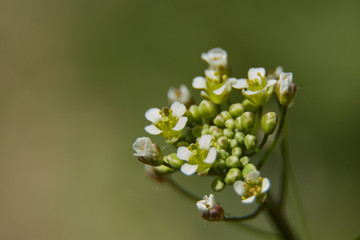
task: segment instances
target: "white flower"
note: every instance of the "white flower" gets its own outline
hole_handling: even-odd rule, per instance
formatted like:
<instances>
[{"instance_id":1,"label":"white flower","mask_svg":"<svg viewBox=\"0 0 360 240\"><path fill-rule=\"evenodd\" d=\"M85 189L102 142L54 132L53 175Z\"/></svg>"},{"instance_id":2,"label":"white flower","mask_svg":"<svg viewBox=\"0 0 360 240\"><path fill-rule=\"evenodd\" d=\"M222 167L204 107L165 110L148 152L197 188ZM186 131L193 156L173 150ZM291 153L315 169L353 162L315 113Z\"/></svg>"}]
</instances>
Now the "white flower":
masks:
<instances>
[{"instance_id":1,"label":"white flower","mask_svg":"<svg viewBox=\"0 0 360 240\"><path fill-rule=\"evenodd\" d=\"M246 177L244 181L239 180L234 183L234 189L236 193L242 197L242 202L245 203L251 203L255 201L256 197L261 195L268 191L270 187L270 182L268 178L261 178L260 176L260 172L255 170L255 171L250 172Z\"/></svg>"},{"instance_id":2,"label":"white flower","mask_svg":"<svg viewBox=\"0 0 360 240\"><path fill-rule=\"evenodd\" d=\"M145 114L146 118L154 124L149 125L145 127L145 131L153 135L158 135L160 134L165 137L168 138L167 143L174 143L180 138L182 130L185 128L188 118L182 115L184 115L186 111L185 105L176 101L171 105L170 109L164 108L161 110L157 108L152 108L148 110Z\"/></svg>"},{"instance_id":3,"label":"white flower","mask_svg":"<svg viewBox=\"0 0 360 240\"><path fill-rule=\"evenodd\" d=\"M258 105L262 105L266 104L270 97L273 91L276 80L274 79L267 81L265 77L265 68L250 68L248 72L248 79L240 79L234 82L233 87L237 89L243 89L242 94L247 98L254 103Z\"/></svg>"},{"instance_id":4,"label":"white flower","mask_svg":"<svg viewBox=\"0 0 360 240\"><path fill-rule=\"evenodd\" d=\"M217 152L215 147L211 147L211 135L202 135L196 145L192 144L188 147L179 147L177 150L177 156L178 158L187 162L182 165L180 170L186 175L191 175L196 172L200 175L206 175L215 161L217 156Z\"/></svg>"},{"instance_id":5,"label":"white flower","mask_svg":"<svg viewBox=\"0 0 360 240\"><path fill-rule=\"evenodd\" d=\"M282 66L278 66L275 70L275 71L270 73L267 75L268 79L274 79L278 80L280 78L280 74L284 72L283 69L283 67Z\"/></svg>"},{"instance_id":6,"label":"white flower","mask_svg":"<svg viewBox=\"0 0 360 240\"><path fill-rule=\"evenodd\" d=\"M291 72L286 73L284 72L280 74L280 78L275 86L275 92L279 101L280 104L286 106L287 106L291 103L292 99L295 94L296 90L296 87L294 83L292 83L293 75Z\"/></svg>"},{"instance_id":7,"label":"white flower","mask_svg":"<svg viewBox=\"0 0 360 240\"><path fill-rule=\"evenodd\" d=\"M220 48L215 48L210 50L206 53L202 53L201 58L209 64L209 69L212 69L218 72L226 70L228 66L227 59L227 52L224 50Z\"/></svg>"},{"instance_id":8,"label":"white flower","mask_svg":"<svg viewBox=\"0 0 360 240\"><path fill-rule=\"evenodd\" d=\"M151 142L151 139L147 137L140 137L142 138L137 138L133 145L133 149L137 152L132 155L139 157L137 158L142 162L146 164L153 165L160 165L162 162L162 155L161 151L157 145Z\"/></svg>"},{"instance_id":9,"label":"white flower","mask_svg":"<svg viewBox=\"0 0 360 240\"><path fill-rule=\"evenodd\" d=\"M224 217L224 211L222 207L215 201L215 198L213 194L210 194L209 197L206 195L204 196L203 200L198 201L196 204L197 207L200 212L201 216L205 219L209 221L221 221Z\"/></svg>"},{"instance_id":10,"label":"white flower","mask_svg":"<svg viewBox=\"0 0 360 240\"><path fill-rule=\"evenodd\" d=\"M192 104L193 100L190 92L186 85L183 84L179 87L181 88L177 88L171 87L168 92L168 100L170 104L172 104L177 101L183 104L187 107L188 107Z\"/></svg>"}]
</instances>

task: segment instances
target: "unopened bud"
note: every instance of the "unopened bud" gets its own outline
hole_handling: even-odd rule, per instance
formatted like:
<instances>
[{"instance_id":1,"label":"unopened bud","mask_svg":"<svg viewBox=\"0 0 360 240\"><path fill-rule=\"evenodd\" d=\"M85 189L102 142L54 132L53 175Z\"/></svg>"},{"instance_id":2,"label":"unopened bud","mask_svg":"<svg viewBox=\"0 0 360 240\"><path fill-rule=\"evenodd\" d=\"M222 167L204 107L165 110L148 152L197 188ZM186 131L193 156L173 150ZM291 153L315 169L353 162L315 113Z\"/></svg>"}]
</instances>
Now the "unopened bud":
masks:
<instances>
[{"instance_id":1,"label":"unopened bud","mask_svg":"<svg viewBox=\"0 0 360 240\"><path fill-rule=\"evenodd\" d=\"M222 130L218 128L214 128L212 132L212 135L216 138L221 138L219 137L223 136L223 131Z\"/></svg>"},{"instance_id":2,"label":"unopened bud","mask_svg":"<svg viewBox=\"0 0 360 240\"><path fill-rule=\"evenodd\" d=\"M291 73L286 73L284 72L280 74L280 78L277 82L275 86L275 92L277 96L279 103L283 106L287 106L291 103L296 91L296 85L292 82L293 74Z\"/></svg>"},{"instance_id":3,"label":"unopened bud","mask_svg":"<svg viewBox=\"0 0 360 240\"><path fill-rule=\"evenodd\" d=\"M229 144L232 150L233 149L234 149L238 147L239 143L234 139L229 139Z\"/></svg>"},{"instance_id":4,"label":"unopened bud","mask_svg":"<svg viewBox=\"0 0 360 240\"><path fill-rule=\"evenodd\" d=\"M233 117L232 116L228 111L223 111L219 114L224 118L225 121Z\"/></svg>"},{"instance_id":5,"label":"unopened bud","mask_svg":"<svg viewBox=\"0 0 360 240\"><path fill-rule=\"evenodd\" d=\"M234 117L232 118L236 118L240 116L241 116L244 111L244 107L239 103L234 103L236 104L232 104L229 109L229 113Z\"/></svg>"},{"instance_id":6,"label":"unopened bud","mask_svg":"<svg viewBox=\"0 0 360 240\"><path fill-rule=\"evenodd\" d=\"M225 122L224 118L220 115L218 115L214 118L213 122L216 126L220 127L224 127Z\"/></svg>"},{"instance_id":7,"label":"unopened bud","mask_svg":"<svg viewBox=\"0 0 360 240\"><path fill-rule=\"evenodd\" d=\"M236 132L234 137L238 142L240 146L243 146L244 144L245 134L241 132Z\"/></svg>"},{"instance_id":8,"label":"unopened bud","mask_svg":"<svg viewBox=\"0 0 360 240\"><path fill-rule=\"evenodd\" d=\"M255 117L253 113L251 112L244 112L241 116L241 121L242 125L246 131L251 132L251 131L253 128L255 124Z\"/></svg>"},{"instance_id":9,"label":"unopened bud","mask_svg":"<svg viewBox=\"0 0 360 240\"><path fill-rule=\"evenodd\" d=\"M224 136L221 136L221 137L217 139L217 142L220 147L224 149L226 149L228 145L228 138Z\"/></svg>"},{"instance_id":10,"label":"unopened bud","mask_svg":"<svg viewBox=\"0 0 360 240\"><path fill-rule=\"evenodd\" d=\"M202 117L204 117L206 119L211 119L217 114L215 105L211 102L206 100L202 100L199 106L199 111Z\"/></svg>"},{"instance_id":11,"label":"unopened bud","mask_svg":"<svg viewBox=\"0 0 360 240\"><path fill-rule=\"evenodd\" d=\"M256 167L252 164L251 163L247 163L249 164L246 164L242 172L242 177L245 178L246 178L249 173L253 171L257 171Z\"/></svg>"},{"instance_id":12,"label":"unopened bud","mask_svg":"<svg viewBox=\"0 0 360 240\"><path fill-rule=\"evenodd\" d=\"M190 105L189 112L191 113L192 117L195 121L199 121L201 120L201 116L199 111L199 107L196 105L192 105L191 107Z\"/></svg>"},{"instance_id":13,"label":"unopened bud","mask_svg":"<svg viewBox=\"0 0 360 240\"><path fill-rule=\"evenodd\" d=\"M237 168L241 166L241 163L238 157L236 156L231 156L227 158L226 161L226 166L230 168Z\"/></svg>"},{"instance_id":14,"label":"unopened bud","mask_svg":"<svg viewBox=\"0 0 360 240\"><path fill-rule=\"evenodd\" d=\"M258 109L259 106L255 104L247 99L246 99L242 102L242 106L243 106L245 111L249 111L254 112Z\"/></svg>"},{"instance_id":15,"label":"unopened bud","mask_svg":"<svg viewBox=\"0 0 360 240\"><path fill-rule=\"evenodd\" d=\"M241 158L240 161L241 162L243 167L245 167L250 161L249 157L245 156Z\"/></svg>"},{"instance_id":16,"label":"unopened bud","mask_svg":"<svg viewBox=\"0 0 360 240\"><path fill-rule=\"evenodd\" d=\"M244 141L245 147L249 150L250 150L256 147L257 140L255 136L253 135L248 134L247 136L246 134Z\"/></svg>"},{"instance_id":17,"label":"unopened bud","mask_svg":"<svg viewBox=\"0 0 360 240\"><path fill-rule=\"evenodd\" d=\"M241 117L242 116L238 117L235 119L235 127L241 131L245 131L244 127L242 126Z\"/></svg>"},{"instance_id":18,"label":"unopened bud","mask_svg":"<svg viewBox=\"0 0 360 240\"><path fill-rule=\"evenodd\" d=\"M197 125L198 126L193 127L191 131L193 136L196 138L200 137L202 134L202 130L201 126Z\"/></svg>"},{"instance_id":19,"label":"unopened bud","mask_svg":"<svg viewBox=\"0 0 360 240\"><path fill-rule=\"evenodd\" d=\"M215 171L222 172L225 168L226 170L226 161L224 159L220 159L218 160L214 163L213 168Z\"/></svg>"},{"instance_id":20,"label":"unopened bud","mask_svg":"<svg viewBox=\"0 0 360 240\"><path fill-rule=\"evenodd\" d=\"M241 179L241 171L237 168L231 168L226 175L225 179L225 183L229 185L231 185L235 183L233 182L237 182L236 181Z\"/></svg>"},{"instance_id":21,"label":"unopened bud","mask_svg":"<svg viewBox=\"0 0 360 240\"><path fill-rule=\"evenodd\" d=\"M229 157L229 153L227 151L222 149L221 151L220 149L220 158L223 159L227 159L225 158Z\"/></svg>"},{"instance_id":22,"label":"unopened bud","mask_svg":"<svg viewBox=\"0 0 360 240\"><path fill-rule=\"evenodd\" d=\"M162 152L161 151L157 144L151 142L151 139L147 137L140 137L142 138L137 138L133 145L133 149L137 152L133 155L138 157L138 160L146 164L154 166L158 166L162 164L163 162Z\"/></svg>"},{"instance_id":23,"label":"unopened bud","mask_svg":"<svg viewBox=\"0 0 360 240\"><path fill-rule=\"evenodd\" d=\"M235 120L232 118L231 118L225 121L225 127L230 129L235 130Z\"/></svg>"},{"instance_id":24,"label":"unopened bud","mask_svg":"<svg viewBox=\"0 0 360 240\"><path fill-rule=\"evenodd\" d=\"M173 154L170 154L164 157L165 162L166 162L172 167L176 169L178 169L183 165L184 161L179 159L180 158L178 158L176 153L171 153Z\"/></svg>"},{"instance_id":25,"label":"unopened bud","mask_svg":"<svg viewBox=\"0 0 360 240\"><path fill-rule=\"evenodd\" d=\"M226 185L224 181L221 177L217 177L219 178L215 178L212 182L211 186L212 188L215 192L219 192L223 190L224 189Z\"/></svg>"},{"instance_id":26,"label":"unopened bud","mask_svg":"<svg viewBox=\"0 0 360 240\"><path fill-rule=\"evenodd\" d=\"M236 147L232 149L232 155L239 157L242 155L242 149L240 147Z\"/></svg>"},{"instance_id":27,"label":"unopened bud","mask_svg":"<svg viewBox=\"0 0 360 240\"><path fill-rule=\"evenodd\" d=\"M196 205L200 212L202 218L203 218L208 221L222 221L225 215L223 208L215 201L215 198L213 194L208 195L210 197L204 196L203 200L197 201Z\"/></svg>"},{"instance_id":28,"label":"unopened bud","mask_svg":"<svg viewBox=\"0 0 360 240\"><path fill-rule=\"evenodd\" d=\"M227 128L226 127L223 131L224 136L225 136L230 139L232 139L234 137L234 133L231 129Z\"/></svg>"},{"instance_id":29,"label":"unopened bud","mask_svg":"<svg viewBox=\"0 0 360 240\"><path fill-rule=\"evenodd\" d=\"M273 133L276 127L277 121L277 116L275 112L268 112L262 117L261 121L261 125L263 130L266 135L269 135Z\"/></svg>"}]
</instances>

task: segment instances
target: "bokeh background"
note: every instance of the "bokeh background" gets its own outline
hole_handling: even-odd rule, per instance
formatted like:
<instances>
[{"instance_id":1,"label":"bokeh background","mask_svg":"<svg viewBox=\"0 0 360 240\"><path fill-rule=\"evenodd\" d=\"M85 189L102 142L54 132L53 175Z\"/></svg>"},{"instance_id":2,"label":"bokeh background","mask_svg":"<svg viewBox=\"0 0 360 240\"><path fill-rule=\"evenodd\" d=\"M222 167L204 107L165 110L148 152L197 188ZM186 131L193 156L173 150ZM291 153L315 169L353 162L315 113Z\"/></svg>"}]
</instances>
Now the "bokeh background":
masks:
<instances>
[{"instance_id":1,"label":"bokeh background","mask_svg":"<svg viewBox=\"0 0 360 240\"><path fill-rule=\"evenodd\" d=\"M289 195L288 216L302 239L355 239L359 233L360 161L358 153L360 126L359 68L360 64L360 2L355 0L329 1L246 1L238 0L216 1L76 0L51 1L41 0L1 0L0 6L0 239L19 240L110 239L239 239L270 239L224 223L209 223L202 220L193 202L183 198L167 186L154 183L143 176L143 166L132 155L131 145L136 138L145 135L143 128L147 123L143 113L149 108L167 105L166 93L169 87L184 83L190 86L193 77L203 74L206 65L200 58L201 53L215 47L221 47L228 51L230 63L235 77L244 77L250 67L263 66L270 70L281 64L288 71L294 72L294 80L299 87L294 106L289 112L290 154L300 197ZM239 200L230 189L218 195L218 200L235 213L245 213L252 209L235 203ZM200 195L211 193L206 181L195 177L185 178L176 176L181 183ZM275 190L278 166L275 161L263 170L273 177ZM271 230L265 215L249 224ZM302 206L296 210L294 200L301 201ZM193 90L194 94L199 101L198 91ZM302 225L301 217L307 221Z\"/></svg>"}]
</instances>

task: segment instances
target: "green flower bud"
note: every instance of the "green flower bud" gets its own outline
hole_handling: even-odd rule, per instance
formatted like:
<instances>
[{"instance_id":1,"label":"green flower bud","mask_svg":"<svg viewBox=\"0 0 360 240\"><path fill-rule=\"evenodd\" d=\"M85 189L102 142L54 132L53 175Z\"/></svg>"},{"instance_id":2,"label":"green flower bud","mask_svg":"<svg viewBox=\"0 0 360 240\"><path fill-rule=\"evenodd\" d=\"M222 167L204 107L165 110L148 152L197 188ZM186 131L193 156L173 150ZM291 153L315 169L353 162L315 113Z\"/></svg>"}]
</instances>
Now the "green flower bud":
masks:
<instances>
[{"instance_id":1,"label":"green flower bud","mask_svg":"<svg viewBox=\"0 0 360 240\"><path fill-rule=\"evenodd\" d=\"M227 128L226 127L223 131L224 136L225 136L230 139L232 139L234 137L234 133L231 129Z\"/></svg>"},{"instance_id":2,"label":"green flower bud","mask_svg":"<svg viewBox=\"0 0 360 240\"><path fill-rule=\"evenodd\" d=\"M217 115L213 121L213 122L216 126L223 127L224 127L225 122L224 118L220 115Z\"/></svg>"},{"instance_id":3,"label":"green flower bud","mask_svg":"<svg viewBox=\"0 0 360 240\"><path fill-rule=\"evenodd\" d=\"M213 118L217 113L215 105L211 102L206 100L202 100L199 106L199 111L202 117L209 120Z\"/></svg>"},{"instance_id":4,"label":"green flower bud","mask_svg":"<svg viewBox=\"0 0 360 240\"><path fill-rule=\"evenodd\" d=\"M225 121L225 127L229 128L230 129L235 130L235 120L232 118L231 118Z\"/></svg>"},{"instance_id":5,"label":"green flower bud","mask_svg":"<svg viewBox=\"0 0 360 240\"><path fill-rule=\"evenodd\" d=\"M225 179L225 183L229 185L231 185L235 183L233 182L237 182L236 181L241 179L241 171L237 168L231 168L226 175Z\"/></svg>"},{"instance_id":6,"label":"green flower bud","mask_svg":"<svg viewBox=\"0 0 360 240\"><path fill-rule=\"evenodd\" d=\"M205 129L210 129L210 125L205 123L205 124L202 125L202 128Z\"/></svg>"},{"instance_id":7,"label":"green flower bud","mask_svg":"<svg viewBox=\"0 0 360 240\"><path fill-rule=\"evenodd\" d=\"M162 165L160 166L154 167L158 173L159 172L161 174L166 174L173 173L175 170L172 168L168 167L164 165Z\"/></svg>"},{"instance_id":8,"label":"green flower bud","mask_svg":"<svg viewBox=\"0 0 360 240\"><path fill-rule=\"evenodd\" d=\"M246 99L242 102L242 106L243 106L245 111L255 112L258 108L259 106L253 103L247 99Z\"/></svg>"},{"instance_id":9,"label":"green flower bud","mask_svg":"<svg viewBox=\"0 0 360 240\"><path fill-rule=\"evenodd\" d=\"M206 135L210 133L209 129L204 129L201 131L201 135Z\"/></svg>"},{"instance_id":10,"label":"green flower bud","mask_svg":"<svg viewBox=\"0 0 360 240\"><path fill-rule=\"evenodd\" d=\"M277 121L277 116L275 112L268 112L262 117L261 121L261 125L263 130L266 135L269 135L273 133L276 127Z\"/></svg>"},{"instance_id":11,"label":"green flower bud","mask_svg":"<svg viewBox=\"0 0 360 240\"><path fill-rule=\"evenodd\" d=\"M232 149L232 155L235 156L240 157L242 154L242 149L240 147L236 147Z\"/></svg>"},{"instance_id":12,"label":"green flower bud","mask_svg":"<svg viewBox=\"0 0 360 240\"><path fill-rule=\"evenodd\" d=\"M242 172L242 177L245 178L246 178L249 173L253 171L256 171L257 170L255 166L253 164L249 163L247 163Z\"/></svg>"},{"instance_id":13,"label":"green flower bud","mask_svg":"<svg viewBox=\"0 0 360 240\"><path fill-rule=\"evenodd\" d=\"M238 142L240 146L244 146L244 144L245 134L242 132L236 132L234 137Z\"/></svg>"},{"instance_id":14,"label":"green flower bud","mask_svg":"<svg viewBox=\"0 0 360 240\"><path fill-rule=\"evenodd\" d=\"M202 130L201 126L198 125L196 126L191 129L192 135L196 138L200 137L202 134Z\"/></svg>"},{"instance_id":15,"label":"green flower bud","mask_svg":"<svg viewBox=\"0 0 360 240\"><path fill-rule=\"evenodd\" d=\"M235 139L230 139L229 142L230 147L233 149L237 147L238 147L239 144L238 143Z\"/></svg>"},{"instance_id":16,"label":"green flower bud","mask_svg":"<svg viewBox=\"0 0 360 240\"><path fill-rule=\"evenodd\" d=\"M245 147L249 150L250 150L256 147L257 140L255 136L253 135L248 134L247 136L246 134L244 141Z\"/></svg>"},{"instance_id":17,"label":"green flower bud","mask_svg":"<svg viewBox=\"0 0 360 240\"><path fill-rule=\"evenodd\" d=\"M229 157L229 153L225 150L221 149L220 152L220 158L223 159L227 159L225 158Z\"/></svg>"},{"instance_id":18,"label":"green flower bud","mask_svg":"<svg viewBox=\"0 0 360 240\"><path fill-rule=\"evenodd\" d=\"M178 169L183 165L184 161L179 159L178 157L177 159L177 154L175 153L171 153L173 154L170 154L164 157L164 161L169 164L172 168Z\"/></svg>"},{"instance_id":19,"label":"green flower bud","mask_svg":"<svg viewBox=\"0 0 360 240\"><path fill-rule=\"evenodd\" d=\"M223 111L219 114L224 118L225 121L233 117L232 116L228 111Z\"/></svg>"},{"instance_id":20,"label":"green flower bud","mask_svg":"<svg viewBox=\"0 0 360 240\"><path fill-rule=\"evenodd\" d=\"M239 103L234 103L236 104L232 104L229 109L229 113L235 118L239 117L240 116L241 116L244 111L244 107Z\"/></svg>"},{"instance_id":21,"label":"green flower bud","mask_svg":"<svg viewBox=\"0 0 360 240\"><path fill-rule=\"evenodd\" d=\"M237 168L241 166L241 163L238 157L236 156L231 156L227 158L226 161L226 166L230 168Z\"/></svg>"},{"instance_id":22,"label":"green flower bud","mask_svg":"<svg viewBox=\"0 0 360 240\"><path fill-rule=\"evenodd\" d=\"M223 159L219 159L221 160L218 160L214 163L213 168L216 171L220 172L224 170L225 168L226 170L226 161Z\"/></svg>"},{"instance_id":23,"label":"green flower bud","mask_svg":"<svg viewBox=\"0 0 360 240\"><path fill-rule=\"evenodd\" d=\"M224 136L221 136L221 137L217 139L217 142L220 147L224 149L226 149L228 145L228 138Z\"/></svg>"},{"instance_id":24,"label":"green flower bud","mask_svg":"<svg viewBox=\"0 0 360 240\"><path fill-rule=\"evenodd\" d=\"M223 136L223 131L221 129L217 128L216 127L213 131L212 135L216 138L218 138L222 136Z\"/></svg>"},{"instance_id":25,"label":"green flower bud","mask_svg":"<svg viewBox=\"0 0 360 240\"><path fill-rule=\"evenodd\" d=\"M249 157L245 156L241 158L240 161L244 167L250 162L250 161Z\"/></svg>"},{"instance_id":26,"label":"green flower bud","mask_svg":"<svg viewBox=\"0 0 360 240\"><path fill-rule=\"evenodd\" d=\"M212 182L211 186L213 191L218 192L222 191L225 187L226 185L224 181L221 177L217 177L219 178L215 178Z\"/></svg>"},{"instance_id":27,"label":"green flower bud","mask_svg":"<svg viewBox=\"0 0 360 240\"><path fill-rule=\"evenodd\" d=\"M253 113L251 112L244 112L241 116L241 121L242 125L246 131L251 132L251 131L253 128L255 124L255 117Z\"/></svg>"},{"instance_id":28,"label":"green flower bud","mask_svg":"<svg viewBox=\"0 0 360 240\"><path fill-rule=\"evenodd\" d=\"M241 117L237 117L235 120L235 127L241 131L245 131L244 127L242 126Z\"/></svg>"},{"instance_id":29,"label":"green flower bud","mask_svg":"<svg viewBox=\"0 0 360 240\"><path fill-rule=\"evenodd\" d=\"M209 133L212 134L214 129L219 128L217 126L211 125L209 128Z\"/></svg>"},{"instance_id":30,"label":"green flower bud","mask_svg":"<svg viewBox=\"0 0 360 240\"><path fill-rule=\"evenodd\" d=\"M199 111L199 107L196 105L192 105L191 107L190 105L189 112L191 113L192 117L195 121L199 121L201 120L201 116Z\"/></svg>"},{"instance_id":31,"label":"green flower bud","mask_svg":"<svg viewBox=\"0 0 360 240\"><path fill-rule=\"evenodd\" d=\"M190 144L188 142L184 141L178 141L176 144L177 147L182 147L180 146L188 147Z\"/></svg>"}]
</instances>

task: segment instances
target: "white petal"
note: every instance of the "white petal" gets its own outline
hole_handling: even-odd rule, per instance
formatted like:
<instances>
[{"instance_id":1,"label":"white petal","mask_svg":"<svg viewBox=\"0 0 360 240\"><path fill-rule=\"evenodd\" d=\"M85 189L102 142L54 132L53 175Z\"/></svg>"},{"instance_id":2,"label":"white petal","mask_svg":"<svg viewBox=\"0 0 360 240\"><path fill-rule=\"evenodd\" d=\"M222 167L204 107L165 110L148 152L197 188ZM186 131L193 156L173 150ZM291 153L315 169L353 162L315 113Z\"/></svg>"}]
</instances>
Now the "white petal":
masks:
<instances>
[{"instance_id":1,"label":"white petal","mask_svg":"<svg viewBox=\"0 0 360 240\"><path fill-rule=\"evenodd\" d=\"M259 72L262 77L266 76L265 75L265 69L263 68L250 68L248 72L248 79L251 80L256 79L256 78L260 79Z\"/></svg>"},{"instance_id":2,"label":"white petal","mask_svg":"<svg viewBox=\"0 0 360 240\"><path fill-rule=\"evenodd\" d=\"M283 67L282 66L278 66L275 70L274 74L277 76L281 76L280 75L283 71Z\"/></svg>"},{"instance_id":3,"label":"white petal","mask_svg":"<svg viewBox=\"0 0 360 240\"><path fill-rule=\"evenodd\" d=\"M215 200L215 198L213 194L210 194L208 199L208 203L210 206L210 208L212 208L216 206L217 204Z\"/></svg>"},{"instance_id":4,"label":"white petal","mask_svg":"<svg viewBox=\"0 0 360 240\"><path fill-rule=\"evenodd\" d=\"M259 93L260 91L261 90L254 91L248 90L244 91L243 89L243 94L246 95L254 95Z\"/></svg>"},{"instance_id":5,"label":"white petal","mask_svg":"<svg viewBox=\"0 0 360 240\"><path fill-rule=\"evenodd\" d=\"M233 84L233 88L239 89L248 88L248 85L246 80L244 79L240 79L238 80Z\"/></svg>"},{"instance_id":6,"label":"white petal","mask_svg":"<svg viewBox=\"0 0 360 240\"><path fill-rule=\"evenodd\" d=\"M149 133L150 134L154 135L158 135L163 132L161 131L163 130L158 129L155 125L151 124L152 125L149 125L145 127L145 131Z\"/></svg>"},{"instance_id":7,"label":"white petal","mask_svg":"<svg viewBox=\"0 0 360 240\"><path fill-rule=\"evenodd\" d=\"M168 98L170 102L173 102L177 100L177 97L175 93L176 89L173 87L171 87L168 91Z\"/></svg>"},{"instance_id":8,"label":"white petal","mask_svg":"<svg viewBox=\"0 0 360 240\"><path fill-rule=\"evenodd\" d=\"M208 212L208 210L205 204L206 201L202 200L201 200L197 202L196 205L198 209L200 212L204 212L204 213Z\"/></svg>"},{"instance_id":9,"label":"white petal","mask_svg":"<svg viewBox=\"0 0 360 240\"><path fill-rule=\"evenodd\" d=\"M218 76L216 75L216 71L212 69L209 69L205 70L205 76L208 78L213 80L218 79Z\"/></svg>"},{"instance_id":10,"label":"white petal","mask_svg":"<svg viewBox=\"0 0 360 240\"><path fill-rule=\"evenodd\" d=\"M272 79L268 81L266 87L272 86L276 84L277 80L273 79Z\"/></svg>"},{"instance_id":11,"label":"white petal","mask_svg":"<svg viewBox=\"0 0 360 240\"><path fill-rule=\"evenodd\" d=\"M206 79L203 77L197 76L199 77L195 77L193 80L192 84L193 88L198 89L206 89Z\"/></svg>"},{"instance_id":12,"label":"white petal","mask_svg":"<svg viewBox=\"0 0 360 240\"><path fill-rule=\"evenodd\" d=\"M137 152L142 151L148 146L149 146L150 143L151 145L151 139L147 137L140 137L142 138L137 138L135 142L134 141L132 148L133 146L133 149Z\"/></svg>"},{"instance_id":13,"label":"white petal","mask_svg":"<svg viewBox=\"0 0 360 240\"><path fill-rule=\"evenodd\" d=\"M211 140L211 135L207 134L208 135L204 135L200 137L199 142L199 148L203 150L208 150L210 148Z\"/></svg>"},{"instance_id":14,"label":"white petal","mask_svg":"<svg viewBox=\"0 0 360 240\"><path fill-rule=\"evenodd\" d=\"M253 171L252 171L246 176L245 181L248 183L257 184L259 182L260 172L256 170L255 170Z\"/></svg>"},{"instance_id":15,"label":"white petal","mask_svg":"<svg viewBox=\"0 0 360 240\"><path fill-rule=\"evenodd\" d=\"M240 180L238 182L237 180L234 184L234 190L238 195L243 196L247 190L248 189L248 185L244 182Z\"/></svg>"},{"instance_id":16,"label":"white petal","mask_svg":"<svg viewBox=\"0 0 360 240\"><path fill-rule=\"evenodd\" d=\"M180 117L180 118L177 123L177 124L171 129L175 131L179 131L183 129L184 129L185 126L187 122L188 118L186 117Z\"/></svg>"},{"instance_id":17,"label":"white petal","mask_svg":"<svg viewBox=\"0 0 360 240\"><path fill-rule=\"evenodd\" d=\"M162 119L162 116L160 114L160 109L156 108L152 108L147 111L146 111L145 115L146 119L152 122L152 123L156 123Z\"/></svg>"},{"instance_id":18,"label":"white petal","mask_svg":"<svg viewBox=\"0 0 360 240\"><path fill-rule=\"evenodd\" d=\"M226 87L226 84L223 85L223 86L213 91L213 93L217 95L221 95L224 91Z\"/></svg>"},{"instance_id":19,"label":"white petal","mask_svg":"<svg viewBox=\"0 0 360 240\"><path fill-rule=\"evenodd\" d=\"M242 204L243 203L249 204L254 202L256 198L255 194L254 196L252 196L246 199L242 200Z\"/></svg>"},{"instance_id":20,"label":"white petal","mask_svg":"<svg viewBox=\"0 0 360 240\"><path fill-rule=\"evenodd\" d=\"M195 173L198 167L198 165L191 165L187 163L185 163L181 166L181 170L180 168L181 172L182 172L186 175L191 175Z\"/></svg>"},{"instance_id":21,"label":"white petal","mask_svg":"<svg viewBox=\"0 0 360 240\"><path fill-rule=\"evenodd\" d=\"M177 117L179 118L184 115L185 111L186 113L186 108L184 104L181 103L176 101L176 102L173 103L170 108L172 111L172 115Z\"/></svg>"},{"instance_id":22,"label":"white petal","mask_svg":"<svg viewBox=\"0 0 360 240\"><path fill-rule=\"evenodd\" d=\"M268 178L263 178L261 193L267 192L269 190L270 186L270 182Z\"/></svg>"},{"instance_id":23,"label":"white petal","mask_svg":"<svg viewBox=\"0 0 360 240\"><path fill-rule=\"evenodd\" d=\"M189 159L192 155L192 153L188 148L184 147L179 147L177 150L177 157L182 160L188 161Z\"/></svg>"},{"instance_id":24,"label":"white petal","mask_svg":"<svg viewBox=\"0 0 360 240\"><path fill-rule=\"evenodd\" d=\"M210 164L211 164L216 160L217 152L215 148L216 147L211 147L206 158L204 160L205 163Z\"/></svg>"}]
</instances>

